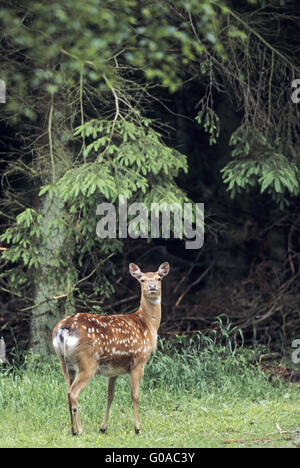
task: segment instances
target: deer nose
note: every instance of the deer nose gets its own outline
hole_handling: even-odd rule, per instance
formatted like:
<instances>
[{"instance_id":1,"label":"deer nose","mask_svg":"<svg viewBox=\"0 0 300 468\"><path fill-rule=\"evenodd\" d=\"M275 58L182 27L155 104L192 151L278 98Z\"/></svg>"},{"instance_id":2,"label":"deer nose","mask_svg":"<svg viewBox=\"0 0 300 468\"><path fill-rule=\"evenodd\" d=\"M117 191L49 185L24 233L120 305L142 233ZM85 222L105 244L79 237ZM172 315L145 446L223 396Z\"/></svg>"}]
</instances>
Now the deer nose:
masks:
<instances>
[{"instance_id":1,"label":"deer nose","mask_svg":"<svg viewBox=\"0 0 300 468\"><path fill-rule=\"evenodd\" d=\"M149 292L150 291L157 291L157 289L158 289L156 284L154 282L150 282L148 285Z\"/></svg>"}]
</instances>

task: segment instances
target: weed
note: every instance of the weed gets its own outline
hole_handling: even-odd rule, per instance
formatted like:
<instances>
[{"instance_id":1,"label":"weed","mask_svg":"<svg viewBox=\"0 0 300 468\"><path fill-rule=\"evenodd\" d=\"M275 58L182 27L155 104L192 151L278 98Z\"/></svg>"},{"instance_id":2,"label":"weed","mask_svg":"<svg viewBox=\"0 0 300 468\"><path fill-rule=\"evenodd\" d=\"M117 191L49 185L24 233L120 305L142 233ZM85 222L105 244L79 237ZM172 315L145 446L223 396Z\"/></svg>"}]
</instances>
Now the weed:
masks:
<instances>
[{"instance_id":1,"label":"weed","mask_svg":"<svg viewBox=\"0 0 300 468\"><path fill-rule=\"evenodd\" d=\"M71 438L68 409L66 401L66 387L57 358L53 354L45 363L40 356L28 353L21 367L9 367L0 369L0 447L199 447L240 446L291 446L299 428L299 390L295 384L287 383L279 379L268 380L256 359L255 351L231 344L232 338L239 330L233 330L224 322L210 335L197 334L192 337L176 336L169 340L159 339L157 350L145 368L140 395L140 411L143 433L138 438L134 433L129 381L127 376L121 376L118 380L115 397L112 407L107 436L99 434L98 429L105 407L106 382L104 378L95 377L81 394L79 401L85 433L81 438ZM283 429L282 434L278 430L276 424Z\"/></svg>"}]
</instances>

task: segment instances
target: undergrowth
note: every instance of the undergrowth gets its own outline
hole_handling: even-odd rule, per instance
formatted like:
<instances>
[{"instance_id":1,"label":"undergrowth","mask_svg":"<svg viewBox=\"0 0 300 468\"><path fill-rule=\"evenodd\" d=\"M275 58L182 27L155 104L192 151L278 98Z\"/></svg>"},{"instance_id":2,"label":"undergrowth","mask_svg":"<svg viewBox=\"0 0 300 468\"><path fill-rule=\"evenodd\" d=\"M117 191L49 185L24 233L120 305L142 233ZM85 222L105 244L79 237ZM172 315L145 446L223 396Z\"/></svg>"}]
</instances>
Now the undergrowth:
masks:
<instances>
[{"instance_id":1,"label":"undergrowth","mask_svg":"<svg viewBox=\"0 0 300 468\"><path fill-rule=\"evenodd\" d=\"M66 387L57 358L53 354L45 361L38 355L27 353L20 366L8 366L0 368L0 446L94 446L117 447L181 447L222 446L226 440L237 440L233 445L241 446L240 440L251 440L269 440L276 446L286 446L282 434L278 432L276 424L298 435L299 407L299 390L297 385L285 382L278 377L270 381L263 371L257 358L257 351L244 347L241 339L237 342L237 334L242 338L240 331L220 323L220 328L210 335L196 334L190 337L175 336L170 339L159 339L157 351L146 365L140 391L140 413L142 425L146 432L136 438L133 429L133 419L128 376L121 376L118 380L115 397L111 410L108 435L100 437L98 431L105 407L106 379L95 376L80 395L79 402L85 434L80 440L70 437L69 415L66 400Z\"/></svg>"}]
</instances>

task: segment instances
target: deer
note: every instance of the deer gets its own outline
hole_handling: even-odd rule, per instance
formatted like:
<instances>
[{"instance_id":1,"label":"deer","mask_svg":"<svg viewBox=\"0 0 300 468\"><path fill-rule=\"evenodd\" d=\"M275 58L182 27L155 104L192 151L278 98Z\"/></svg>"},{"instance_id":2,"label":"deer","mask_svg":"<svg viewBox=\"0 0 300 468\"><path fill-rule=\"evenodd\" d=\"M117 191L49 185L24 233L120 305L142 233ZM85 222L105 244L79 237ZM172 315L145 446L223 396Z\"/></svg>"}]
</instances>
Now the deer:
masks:
<instances>
[{"instance_id":1,"label":"deer","mask_svg":"<svg viewBox=\"0 0 300 468\"><path fill-rule=\"evenodd\" d=\"M67 387L67 399L71 421L71 434L75 436L83 433L78 407L78 398L80 393L96 373L107 377L107 394L105 414L99 431L103 434L107 432L109 413L114 396L116 380L121 374L129 374L133 408L135 433L139 434L141 430L138 408L139 389L144 367L157 346L157 334L161 319L161 281L169 272L169 262L164 262L159 267L157 272L143 273L135 263L129 263L129 272L141 284L141 293L140 306L136 312L128 314L103 315L91 313L75 313L64 318L57 323L53 330L52 337L54 349L59 359Z\"/></svg>"}]
</instances>

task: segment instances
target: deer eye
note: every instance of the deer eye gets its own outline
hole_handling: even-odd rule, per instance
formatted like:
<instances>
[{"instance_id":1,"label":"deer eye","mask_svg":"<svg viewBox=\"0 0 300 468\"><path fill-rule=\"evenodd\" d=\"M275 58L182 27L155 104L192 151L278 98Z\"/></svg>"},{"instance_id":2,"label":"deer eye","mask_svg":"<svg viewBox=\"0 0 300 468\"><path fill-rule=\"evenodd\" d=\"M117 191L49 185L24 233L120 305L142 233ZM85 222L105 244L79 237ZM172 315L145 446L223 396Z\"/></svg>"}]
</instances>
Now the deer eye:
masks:
<instances>
[{"instance_id":1,"label":"deer eye","mask_svg":"<svg viewBox=\"0 0 300 468\"><path fill-rule=\"evenodd\" d=\"M143 283L147 280L144 279L141 279L140 282Z\"/></svg>"},{"instance_id":2,"label":"deer eye","mask_svg":"<svg viewBox=\"0 0 300 468\"><path fill-rule=\"evenodd\" d=\"M157 281L161 281L161 278L159 277L158 276Z\"/></svg>"}]
</instances>

